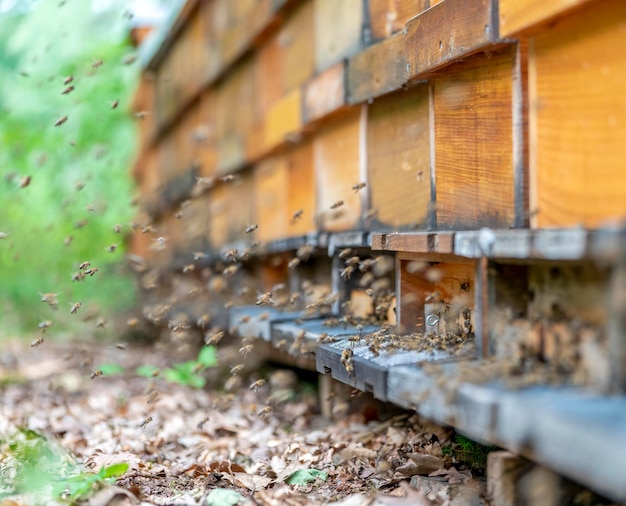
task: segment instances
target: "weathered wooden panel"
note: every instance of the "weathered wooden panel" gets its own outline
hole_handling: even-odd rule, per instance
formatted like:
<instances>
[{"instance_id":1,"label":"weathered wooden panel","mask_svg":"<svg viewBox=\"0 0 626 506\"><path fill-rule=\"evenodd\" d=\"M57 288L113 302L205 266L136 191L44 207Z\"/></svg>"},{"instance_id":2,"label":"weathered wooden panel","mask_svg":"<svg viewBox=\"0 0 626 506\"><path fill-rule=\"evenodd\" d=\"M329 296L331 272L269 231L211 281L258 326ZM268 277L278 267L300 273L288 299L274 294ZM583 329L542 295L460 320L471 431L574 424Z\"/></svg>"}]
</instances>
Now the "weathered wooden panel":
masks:
<instances>
[{"instance_id":1,"label":"weathered wooden panel","mask_svg":"<svg viewBox=\"0 0 626 506\"><path fill-rule=\"evenodd\" d=\"M427 83L405 92L400 92L376 101L368 109L367 142L369 191L371 196L371 206L375 213L372 225L376 228L396 229L402 227L425 227L428 223L431 198L429 111L429 91Z\"/></svg>"},{"instance_id":2,"label":"weathered wooden panel","mask_svg":"<svg viewBox=\"0 0 626 506\"><path fill-rule=\"evenodd\" d=\"M515 175L513 159L512 83L513 79L513 53L511 49L500 54L480 55L448 69L445 75L434 80L433 85L436 199L436 211L437 229L456 229L484 227L509 227L515 220Z\"/></svg>"},{"instance_id":3,"label":"weathered wooden panel","mask_svg":"<svg viewBox=\"0 0 626 506\"><path fill-rule=\"evenodd\" d=\"M285 141L288 135L299 132L302 120L302 94L300 88L296 88L278 101L271 107L267 113L265 124L265 147L271 148Z\"/></svg>"},{"instance_id":4,"label":"weathered wooden panel","mask_svg":"<svg viewBox=\"0 0 626 506\"><path fill-rule=\"evenodd\" d=\"M556 21L550 30L530 40L529 49L529 121L531 177L531 210L536 214L532 224L539 227L580 225L597 226L608 220L623 218L626 214L626 179L623 174L626 163L626 93L626 60L618 49L626 40L626 4L618 0L598 3L572 17Z\"/></svg>"},{"instance_id":5,"label":"weathered wooden panel","mask_svg":"<svg viewBox=\"0 0 626 506\"><path fill-rule=\"evenodd\" d=\"M311 142L305 142L290 150L287 154L288 186L288 200L287 205L288 219L287 236L301 235L315 231L316 226L315 213L316 194L315 189L315 178L313 162L313 148ZM296 218L296 213L301 212Z\"/></svg>"},{"instance_id":6,"label":"weathered wooden panel","mask_svg":"<svg viewBox=\"0 0 626 506\"><path fill-rule=\"evenodd\" d=\"M369 13L371 36L374 41L386 38L399 31L403 30L405 23L410 19L424 11L430 7L430 0L369 0Z\"/></svg>"},{"instance_id":7,"label":"weathered wooden panel","mask_svg":"<svg viewBox=\"0 0 626 506\"><path fill-rule=\"evenodd\" d=\"M348 99L350 103L359 103L398 89L406 82L407 68L407 61L405 53L404 34L400 33L372 46L352 57L348 63Z\"/></svg>"},{"instance_id":8,"label":"weathered wooden panel","mask_svg":"<svg viewBox=\"0 0 626 506\"><path fill-rule=\"evenodd\" d=\"M315 41L316 67L320 72L343 58L353 55L363 47L363 34L364 16L362 0L315 0L314 4L315 10Z\"/></svg>"},{"instance_id":9,"label":"weathered wooden panel","mask_svg":"<svg viewBox=\"0 0 626 506\"><path fill-rule=\"evenodd\" d=\"M479 51L497 39L498 35L497 19L494 19L494 12L491 0L444 0L409 21L406 26L405 51L408 62L408 78L419 78L453 61Z\"/></svg>"},{"instance_id":10,"label":"weathered wooden panel","mask_svg":"<svg viewBox=\"0 0 626 506\"><path fill-rule=\"evenodd\" d=\"M283 58L282 92L285 93L300 85L312 76L315 66L314 21L314 4L309 1L300 4L277 34L274 42L282 48Z\"/></svg>"},{"instance_id":11,"label":"weathered wooden panel","mask_svg":"<svg viewBox=\"0 0 626 506\"><path fill-rule=\"evenodd\" d=\"M201 95L197 106L198 110L197 123L192 134L192 139L197 151L197 159L199 163L199 176L210 176L214 174L217 161L216 142L216 133L215 116L216 112L215 93L211 90L207 90Z\"/></svg>"},{"instance_id":12,"label":"weathered wooden panel","mask_svg":"<svg viewBox=\"0 0 626 506\"><path fill-rule=\"evenodd\" d=\"M153 74L143 73L140 78L138 87L133 98L131 109L137 120L136 122L139 133L139 141L141 146L146 146L151 140L155 131L155 117L154 113L155 101L155 80Z\"/></svg>"},{"instance_id":13,"label":"weathered wooden panel","mask_svg":"<svg viewBox=\"0 0 626 506\"><path fill-rule=\"evenodd\" d=\"M259 226L256 238L263 242L275 240L285 236L288 224L288 168L284 155L277 155L269 158L258 164L254 169L254 193L255 203L254 212L256 221Z\"/></svg>"},{"instance_id":14,"label":"weathered wooden panel","mask_svg":"<svg viewBox=\"0 0 626 506\"><path fill-rule=\"evenodd\" d=\"M526 35L541 30L549 30L546 24L558 16L562 16L568 14L573 10L585 4L590 2L590 0L553 0L548 2L540 0L499 0L499 11L500 33L501 37L507 37L518 36L522 34Z\"/></svg>"},{"instance_id":15,"label":"weathered wooden panel","mask_svg":"<svg viewBox=\"0 0 626 506\"><path fill-rule=\"evenodd\" d=\"M352 186L360 182L363 173L361 169L362 159L360 151L360 144L364 119L360 109L351 113L347 117L335 122L316 136L313 142L317 195L317 216L322 229L330 231L348 230L359 226L362 212L361 195L352 190Z\"/></svg>"},{"instance_id":16,"label":"weathered wooden panel","mask_svg":"<svg viewBox=\"0 0 626 506\"><path fill-rule=\"evenodd\" d=\"M221 184L211 189L206 197L210 204L209 213L209 231L208 235L210 245L213 249L217 249L228 241L228 208L229 204L228 199L229 190L227 185Z\"/></svg>"},{"instance_id":17,"label":"weathered wooden panel","mask_svg":"<svg viewBox=\"0 0 626 506\"><path fill-rule=\"evenodd\" d=\"M345 65L342 61L323 71L304 85L304 104L303 117L305 123L313 122L340 110L346 106L346 92Z\"/></svg>"}]
</instances>

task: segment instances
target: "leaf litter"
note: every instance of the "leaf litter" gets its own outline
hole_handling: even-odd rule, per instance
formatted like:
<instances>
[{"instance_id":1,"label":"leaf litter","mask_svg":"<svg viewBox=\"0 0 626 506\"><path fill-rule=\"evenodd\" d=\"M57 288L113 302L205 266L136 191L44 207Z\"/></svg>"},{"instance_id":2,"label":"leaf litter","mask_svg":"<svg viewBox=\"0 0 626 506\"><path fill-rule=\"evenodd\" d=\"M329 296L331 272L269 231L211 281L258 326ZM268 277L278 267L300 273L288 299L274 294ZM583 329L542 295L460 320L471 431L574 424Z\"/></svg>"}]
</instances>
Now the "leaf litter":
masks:
<instances>
[{"instance_id":1,"label":"leaf litter","mask_svg":"<svg viewBox=\"0 0 626 506\"><path fill-rule=\"evenodd\" d=\"M248 387L259 375L241 381L228 391L222 387L231 367L218 361L217 367L200 371L205 388L192 388L193 382L169 381L159 371L177 370L160 347L128 347L122 352L110 343L48 344L33 350L25 342L6 343L0 371L0 396L4 412L0 420L0 506L39 504L66 504L78 499L91 506L236 504L249 505L311 505L332 503L339 505L452 505L450 493L425 493L410 486L411 477L433 475L437 481L470 485L481 495L482 482L473 477L469 469L451 458L449 448L455 444L452 431L425 421L411 413L371 415L372 403L366 396L358 397L345 415L335 421L323 418L319 413L317 393L288 369L264 369L267 381L254 390ZM28 483L34 474L23 474L13 443L17 435L26 433L46 441L73 467L62 476L49 469L38 475L45 483ZM99 368L107 373L90 380L90 373ZM70 497L68 484L72 479L77 493ZM45 465L41 456L33 469ZM141 374L148 364L152 374ZM205 365L212 365L205 352Z\"/></svg>"}]
</instances>

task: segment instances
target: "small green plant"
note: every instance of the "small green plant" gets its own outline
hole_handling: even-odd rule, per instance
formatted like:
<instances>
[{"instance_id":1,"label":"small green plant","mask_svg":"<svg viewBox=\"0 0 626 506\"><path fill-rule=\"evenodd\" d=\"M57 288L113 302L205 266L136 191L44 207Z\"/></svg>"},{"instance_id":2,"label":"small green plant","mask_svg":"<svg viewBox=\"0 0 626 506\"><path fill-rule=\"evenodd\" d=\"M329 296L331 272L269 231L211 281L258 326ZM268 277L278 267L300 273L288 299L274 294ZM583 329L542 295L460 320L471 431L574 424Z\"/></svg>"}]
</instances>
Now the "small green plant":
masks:
<instances>
[{"instance_id":1,"label":"small green plant","mask_svg":"<svg viewBox=\"0 0 626 506\"><path fill-rule=\"evenodd\" d=\"M313 469L304 469L293 472L286 480L286 483L292 485L304 485L313 482L319 477L323 482L327 479L328 475L327 473L319 470Z\"/></svg>"},{"instance_id":2,"label":"small green plant","mask_svg":"<svg viewBox=\"0 0 626 506\"><path fill-rule=\"evenodd\" d=\"M217 362L216 350L214 346L204 346L201 349L196 360L187 361L182 363L175 364L170 368L168 368L163 371L165 379L168 381L195 388L203 388L206 383L206 379L200 375L205 369L216 366ZM148 377L153 377L159 374L159 369L153 366L147 365L143 365L137 368L136 373L141 376Z\"/></svg>"},{"instance_id":3,"label":"small green plant","mask_svg":"<svg viewBox=\"0 0 626 506\"><path fill-rule=\"evenodd\" d=\"M71 502L88 497L98 484L111 484L128 470L128 463L118 463L110 466L101 468L98 473L80 473L57 483L54 488L53 493L56 497L60 497Z\"/></svg>"}]
</instances>

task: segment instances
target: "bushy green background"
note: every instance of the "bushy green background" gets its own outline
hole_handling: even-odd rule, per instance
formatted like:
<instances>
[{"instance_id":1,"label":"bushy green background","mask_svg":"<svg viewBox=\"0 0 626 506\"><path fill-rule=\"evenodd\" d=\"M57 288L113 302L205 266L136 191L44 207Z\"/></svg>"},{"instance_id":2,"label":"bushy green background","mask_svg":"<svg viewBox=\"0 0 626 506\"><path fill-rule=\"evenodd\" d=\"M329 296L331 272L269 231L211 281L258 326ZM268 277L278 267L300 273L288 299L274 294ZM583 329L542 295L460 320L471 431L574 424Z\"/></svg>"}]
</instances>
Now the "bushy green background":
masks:
<instances>
[{"instance_id":1,"label":"bushy green background","mask_svg":"<svg viewBox=\"0 0 626 506\"><path fill-rule=\"evenodd\" d=\"M136 146L136 134L130 104L139 71L137 63L129 65L122 62L136 50L129 45L128 2L120 0L18 0L13 7L0 14L0 231L9 235L0 241L0 337L13 336L36 330L38 321L53 320L54 324L48 335L87 333L95 327L93 320L83 321L86 316L111 318L113 314L122 314L134 304L133 277L121 268L125 254L124 238L135 210L130 205L134 191L130 175L130 167ZM102 269L96 275L81 282L72 282L71 275L85 259ZM59 307L55 312L41 301L41 293L58 292ZM62 96L64 77L73 74L75 91ZM84 305L76 315L69 315L71 303L81 301ZM30 186L21 189L18 182L25 176L32 176ZM55 128L54 123L63 115L70 117L64 125ZM121 243L115 254L105 251L111 243ZM87 226L75 229L75 222L88 219ZM112 228L118 223L123 225L122 234L116 234ZM87 205L95 206L96 214L86 211ZM66 246L63 239L71 235L74 240ZM111 109L113 100L119 100L119 108ZM97 59L104 62L99 68L92 66ZM75 190L78 183L85 184L81 191ZM6 8L12 2L0 2Z\"/></svg>"}]
</instances>

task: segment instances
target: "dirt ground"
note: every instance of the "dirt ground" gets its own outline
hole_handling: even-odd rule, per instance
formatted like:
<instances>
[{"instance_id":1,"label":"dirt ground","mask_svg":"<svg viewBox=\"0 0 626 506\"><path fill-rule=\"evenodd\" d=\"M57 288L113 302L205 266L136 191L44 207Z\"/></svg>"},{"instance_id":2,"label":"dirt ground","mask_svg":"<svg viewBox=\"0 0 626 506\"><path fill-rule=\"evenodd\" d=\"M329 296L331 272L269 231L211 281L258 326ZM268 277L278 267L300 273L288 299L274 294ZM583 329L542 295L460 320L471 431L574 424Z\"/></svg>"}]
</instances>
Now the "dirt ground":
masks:
<instances>
[{"instance_id":1,"label":"dirt ground","mask_svg":"<svg viewBox=\"0 0 626 506\"><path fill-rule=\"evenodd\" d=\"M200 373L208 381L202 389L167 381L163 371L178 359L168 347L123 345L114 343L69 343L60 345L48 340L34 347L28 342L4 343L0 366L0 481L0 505L50 504L69 499L69 488L54 496L55 475L44 468L44 461L35 462L36 475L50 473L53 484L30 479L16 440L40 437L55 449L55 459L71 463L75 479L88 484L82 500L93 506L134 504L153 505L300 505L333 503L343 505L393 505L460 504L452 497L462 486L481 505L482 484L465 465L454 461L455 440L452 431L421 420L414 414L389 410L358 393L334 400L334 421L321 417L315 377L276 366L257 364L252 371L233 372L227 345L219 350L218 365ZM409 486L412 475L430 476L441 485L438 492L421 491ZM92 474L125 462L124 473L106 482ZM138 374L138 366L152 366L150 377Z\"/></svg>"}]
</instances>

